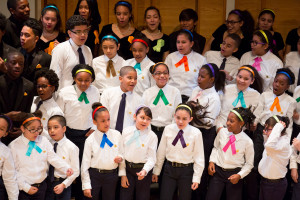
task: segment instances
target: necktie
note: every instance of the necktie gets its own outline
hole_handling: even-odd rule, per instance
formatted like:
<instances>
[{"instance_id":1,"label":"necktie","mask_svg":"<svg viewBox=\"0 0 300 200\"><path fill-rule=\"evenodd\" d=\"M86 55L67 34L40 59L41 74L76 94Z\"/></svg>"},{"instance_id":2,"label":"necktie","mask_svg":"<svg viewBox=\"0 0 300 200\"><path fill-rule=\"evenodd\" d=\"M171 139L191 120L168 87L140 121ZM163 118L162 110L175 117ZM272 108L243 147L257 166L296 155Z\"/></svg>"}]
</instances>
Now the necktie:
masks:
<instances>
[{"instance_id":1,"label":"necktie","mask_svg":"<svg viewBox=\"0 0 300 200\"><path fill-rule=\"evenodd\" d=\"M120 102L117 118L116 125L116 130L118 130L121 134L123 129L124 116L125 112L126 100L126 93L123 93L122 96L122 98Z\"/></svg>"},{"instance_id":2,"label":"necktie","mask_svg":"<svg viewBox=\"0 0 300 200\"><path fill-rule=\"evenodd\" d=\"M300 85L300 69L299 67L298 77L297 86Z\"/></svg>"},{"instance_id":3,"label":"necktie","mask_svg":"<svg viewBox=\"0 0 300 200\"><path fill-rule=\"evenodd\" d=\"M85 92L82 92L79 98L78 97L78 101L82 102L84 99L85 103L86 105L87 103L88 105L89 101Z\"/></svg>"},{"instance_id":4,"label":"necktie","mask_svg":"<svg viewBox=\"0 0 300 200\"><path fill-rule=\"evenodd\" d=\"M36 110L36 111L39 110L40 106L44 103L42 102L44 101L40 100L37 105Z\"/></svg>"},{"instance_id":5,"label":"necktie","mask_svg":"<svg viewBox=\"0 0 300 200\"><path fill-rule=\"evenodd\" d=\"M42 152L42 149L38 146L37 146L35 141L29 141L28 145L29 143L29 146L27 152L26 151L26 156L30 156L32 152L33 149L36 149L37 152L40 153Z\"/></svg>"},{"instance_id":6,"label":"necktie","mask_svg":"<svg viewBox=\"0 0 300 200\"><path fill-rule=\"evenodd\" d=\"M116 72L113 65L113 61L111 60L109 60L108 63L106 70L106 77L108 77L109 79L110 75L111 73L114 78L116 76Z\"/></svg>"},{"instance_id":7,"label":"necktie","mask_svg":"<svg viewBox=\"0 0 300 200\"><path fill-rule=\"evenodd\" d=\"M141 68L141 67L140 63L135 63L137 64L133 67L136 69L138 75L140 75L142 73Z\"/></svg>"},{"instance_id":8,"label":"necktie","mask_svg":"<svg viewBox=\"0 0 300 200\"><path fill-rule=\"evenodd\" d=\"M113 143L108 139L106 134L104 132L100 146L100 148L104 149L103 148L105 147L105 143L109 145L109 147L112 147L113 145Z\"/></svg>"},{"instance_id":9,"label":"necktie","mask_svg":"<svg viewBox=\"0 0 300 200\"><path fill-rule=\"evenodd\" d=\"M256 68L257 71L261 71L261 68L260 64L262 61L261 57L257 57L253 60L255 61L253 65L251 65L255 68Z\"/></svg>"},{"instance_id":10,"label":"necktie","mask_svg":"<svg viewBox=\"0 0 300 200\"><path fill-rule=\"evenodd\" d=\"M129 140L126 144L126 145L130 145L132 142L136 141L136 147L140 147L141 146L140 137L139 138L140 134L140 131L139 130L135 130L134 133L134 134Z\"/></svg>"},{"instance_id":11,"label":"necktie","mask_svg":"<svg viewBox=\"0 0 300 200\"><path fill-rule=\"evenodd\" d=\"M180 139L183 149L184 147L185 149L186 145L185 141L183 137L183 130L180 130L175 138L172 143L172 144L174 147L177 143L179 139Z\"/></svg>"},{"instance_id":12,"label":"necktie","mask_svg":"<svg viewBox=\"0 0 300 200\"><path fill-rule=\"evenodd\" d=\"M277 110L279 112L281 112L281 108L279 103L279 99L277 96L274 100L274 101L271 107L270 106L270 111L273 111L274 109L275 106Z\"/></svg>"},{"instance_id":13,"label":"necktie","mask_svg":"<svg viewBox=\"0 0 300 200\"><path fill-rule=\"evenodd\" d=\"M238 96L232 104L235 108L240 100L241 103L241 105L244 109L245 108L247 107L244 99L243 93L241 90L238 94Z\"/></svg>"},{"instance_id":14,"label":"necktie","mask_svg":"<svg viewBox=\"0 0 300 200\"><path fill-rule=\"evenodd\" d=\"M220 70L224 70L226 61L228 59L224 58L220 66Z\"/></svg>"},{"instance_id":15,"label":"necktie","mask_svg":"<svg viewBox=\"0 0 300 200\"><path fill-rule=\"evenodd\" d=\"M176 68L183 64L184 64L185 70L186 72L189 71L188 61L187 56L183 56L183 58L177 63L175 65Z\"/></svg>"},{"instance_id":16,"label":"necktie","mask_svg":"<svg viewBox=\"0 0 300 200\"><path fill-rule=\"evenodd\" d=\"M55 181L54 180L54 168L51 164L49 167L49 175L48 175L51 182ZM56 141L54 144L54 150L55 154L57 151L57 147L58 143Z\"/></svg>"},{"instance_id":17,"label":"necktie","mask_svg":"<svg viewBox=\"0 0 300 200\"><path fill-rule=\"evenodd\" d=\"M79 57L79 63L81 64L85 64L85 59L83 54L82 51L81 47L79 47L77 51L78 51Z\"/></svg>"},{"instance_id":18,"label":"necktie","mask_svg":"<svg viewBox=\"0 0 300 200\"><path fill-rule=\"evenodd\" d=\"M232 154L232 155L236 154L236 150L235 143L236 139L234 135L230 135L229 140L225 146L224 145L223 151L226 152L229 147L230 146L231 146Z\"/></svg>"},{"instance_id":19,"label":"necktie","mask_svg":"<svg viewBox=\"0 0 300 200\"><path fill-rule=\"evenodd\" d=\"M163 101L165 105L168 105L169 103L165 95L164 94L163 90L161 89L160 89L153 103L155 105L157 105L160 99L160 97Z\"/></svg>"}]
</instances>

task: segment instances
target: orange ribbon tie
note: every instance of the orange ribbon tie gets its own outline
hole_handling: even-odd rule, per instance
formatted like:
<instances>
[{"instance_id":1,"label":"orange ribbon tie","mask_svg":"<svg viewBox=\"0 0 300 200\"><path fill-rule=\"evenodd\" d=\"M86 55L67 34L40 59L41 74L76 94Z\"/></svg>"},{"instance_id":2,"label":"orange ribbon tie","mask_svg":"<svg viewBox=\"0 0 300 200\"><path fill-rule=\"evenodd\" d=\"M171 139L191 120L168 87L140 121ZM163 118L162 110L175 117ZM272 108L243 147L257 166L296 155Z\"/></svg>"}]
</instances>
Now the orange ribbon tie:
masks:
<instances>
[{"instance_id":1,"label":"orange ribbon tie","mask_svg":"<svg viewBox=\"0 0 300 200\"><path fill-rule=\"evenodd\" d=\"M280 106L278 97L277 96L274 100L274 101L271 107L270 106L270 111L273 111L275 106L276 106L277 111L280 112L281 112L281 107Z\"/></svg>"},{"instance_id":2,"label":"orange ribbon tie","mask_svg":"<svg viewBox=\"0 0 300 200\"><path fill-rule=\"evenodd\" d=\"M175 64L176 68L183 64L184 64L185 70L186 72L189 71L188 61L187 56L183 56L183 57L179 62Z\"/></svg>"},{"instance_id":3,"label":"orange ribbon tie","mask_svg":"<svg viewBox=\"0 0 300 200\"><path fill-rule=\"evenodd\" d=\"M95 40L94 43L96 44L100 44L99 37L99 32L97 30L93 30L95 31L93 32L95 36Z\"/></svg>"}]
</instances>

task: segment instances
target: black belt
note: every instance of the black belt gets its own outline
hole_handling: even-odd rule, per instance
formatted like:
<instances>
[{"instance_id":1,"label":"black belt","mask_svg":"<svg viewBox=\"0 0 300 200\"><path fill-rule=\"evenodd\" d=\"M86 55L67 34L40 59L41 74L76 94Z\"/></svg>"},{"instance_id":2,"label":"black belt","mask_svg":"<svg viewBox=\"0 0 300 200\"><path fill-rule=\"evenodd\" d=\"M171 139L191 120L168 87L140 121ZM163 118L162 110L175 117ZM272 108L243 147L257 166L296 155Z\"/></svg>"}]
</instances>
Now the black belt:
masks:
<instances>
[{"instance_id":1,"label":"black belt","mask_svg":"<svg viewBox=\"0 0 300 200\"><path fill-rule=\"evenodd\" d=\"M162 132L163 131L165 127L159 127L152 125L151 124L152 131L155 131L153 132L157 131L158 132Z\"/></svg>"},{"instance_id":2,"label":"black belt","mask_svg":"<svg viewBox=\"0 0 300 200\"><path fill-rule=\"evenodd\" d=\"M239 171L242 169L240 167L236 168L224 168L217 165L216 166L218 167L223 171L228 172Z\"/></svg>"},{"instance_id":3,"label":"black belt","mask_svg":"<svg viewBox=\"0 0 300 200\"><path fill-rule=\"evenodd\" d=\"M262 180L266 182L273 183L277 183L282 181L286 178L273 179L270 179L263 177L262 176Z\"/></svg>"},{"instance_id":4,"label":"black belt","mask_svg":"<svg viewBox=\"0 0 300 200\"><path fill-rule=\"evenodd\" d=\"M104 174L113 173L117 172L117 168L115 169L107 170L94 168L90 168L92 169L100 173L100 174Z\"/></svg>"},{"instance_id":5,"label":"black belt","mask_svg":"<svg viewBox=\"0 0 300 200\"><path fill-rule=\"evenodd\" d=\"M126 159L125 161L126 165L130 166L128 167L130 168L134 168L135 169L139 168L143 168L145 164L146 163L138 163L128 162Z\"/></svg>"},{"instance_id":6,"label":"black belt","mask_svg":"<svg viewBox=\"0 0 300 200\"><path fill-rule=\"evenodd\" d=\"M185 164L181 163L173 162L167 160L166 162L172 166L173 167L178 167L179 168L191 166L194 164L192 163Z\"/></svg>"},{"instance_id":7,"label":"black belt","mask_svg":"<svg viewBox=\"0 0 300 200\"><path fill-rule=\"evenodd\" d=\"M54 177L54 180L53 181L58 182L62 182L66 179L64 179L60 177L61 178Z\"/></svg>"}]
</instances>

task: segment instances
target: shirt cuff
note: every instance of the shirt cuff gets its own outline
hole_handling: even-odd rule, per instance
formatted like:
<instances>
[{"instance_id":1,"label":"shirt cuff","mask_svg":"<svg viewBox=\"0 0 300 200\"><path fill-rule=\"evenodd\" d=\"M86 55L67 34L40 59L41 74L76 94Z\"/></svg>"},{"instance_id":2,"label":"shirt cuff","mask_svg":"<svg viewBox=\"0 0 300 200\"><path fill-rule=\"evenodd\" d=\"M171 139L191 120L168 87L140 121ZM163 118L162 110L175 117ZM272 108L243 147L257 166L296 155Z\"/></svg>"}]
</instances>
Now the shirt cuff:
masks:
<instances>
[{"instance_id":1,"label":"shirt cuff","mask_svg":"<svg viewBox=\"0 0 300 200\"><path fill-rule=\"evenodd\" d=\"M298 169L298 165L297 162L290 162L290 169Z\"/></svg>"},{"instance_id":2,"label":"shirt cuff","mask_svg":"<svg viewBox=\"0 0 300 200\"><path fill-rule=\"evenodd\" d=\"M199 184L200 184L200 177L196 176L193 176L192 182L194 183L195 182Z\"/></svg>"},{"instance_id":3,"label":"shirt cuff","mask_svg":"<svg viewBox=\"0 0 300 200\"><path fill-rule=\"evenodd\" d=\"M23 192L24 190L27 194L28 193L31 187L32 186L26 183L23 189Z\"/></svg>"},{"instance_id":4,"label":"shirt cuff","mask_svg":"<svg viewBox=\"0 0 300 200\"><path fill-rule=\"evenodd\" d=\"M119 167L119 176L121 177L122 176L126 176L126 168L124 167Z\"/></svg>"},{"instance_id":5,"label":"shirt cuff","mask_svg":"<svg viewBox=\"0 0 300 200\"><path fill-rule=\"evenodd\" d=\"M90 181L89 183L82 183L82 190L91 189L92 189Z\"/></svg>"}]
</instances>

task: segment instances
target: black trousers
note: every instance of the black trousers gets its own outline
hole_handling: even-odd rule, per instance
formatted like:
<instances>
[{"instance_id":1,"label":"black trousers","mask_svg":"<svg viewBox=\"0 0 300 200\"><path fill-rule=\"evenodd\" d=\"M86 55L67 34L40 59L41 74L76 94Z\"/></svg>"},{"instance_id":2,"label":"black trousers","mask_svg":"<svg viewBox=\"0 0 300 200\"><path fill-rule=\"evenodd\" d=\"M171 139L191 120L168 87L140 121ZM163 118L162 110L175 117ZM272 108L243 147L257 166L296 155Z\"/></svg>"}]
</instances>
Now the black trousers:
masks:
<instances>
[{"instance_id":1,"label":"black trousers","mask_svg":"<svg viewBox=\"0 0 300 200\"><path fill-rule=\"evenodd\" d=\"M8 198L7 193L3 180L1 176L0 177L0 200L7 200Z\"/></svg>"},{"instance_id":2,"label":"black trousers","mask_svg":"<svg viewBox=\"0 0 300 200\"><path fill-rule=\"evenodd\" d=\"M19 194L19 198L17 199L22 200L44 200L45 198L46 191L47 189L47 184L45 179L40 185L38 188L38 190L35 194L31 195L30 195L22 190Z\"/></svg>"},{"instance_id":3,"label":"black trousers","mask_svg":"<svg viewBox=\"0 0 300 200\"><path fill-rule=\"evenodd\" d=\"M182 99L182 103L186 103L188 101L189 97L185 95L181 95ZM177 105L176 104L176 106L177 106Z\"/></svg>"},{"instance_id":4,"label":"black trousers","mask_svg":"<svg viewBox=\"0 0 300 200\"><path fill-rule=\"evenodd\" d=\"M59 185L60 184L65 180L63 179L56 180L51 183L49 179L48 180L48 186L46 196L46 200L70 200L71 198L71 185L67 188L65 188L61 194L55 194L53 190L55 186Z\"/></svg>"},{"instance_id":5,"label":"black trousers","mask_svg":"<svg viewBox=\"0 0 300 200\"><path fill-rule=\"evenodd\" d=\"M300 164L298 164L298 183L294 183L292 196L292 200L299 200L300 198L300 175L299 177L300 173Z\"/></svg>"},{"instance_id":6,"label":"black trousers","mask_svg":"<svg viewBox=\"0 0 300 200\"><path fill-rule=\"evenodd\" d=\"M172 167L172 165L168 162L166 162L163 175L161 188L160 195L160 200L172 200L173 198L174 193L177 187L178 187L179 196L178 197L179 200L187 200L191 199L192 189L191 189L193 173L194 173L193 169L193 165L192 165L185 167Z\"/></svg>"},{"instance_id":7,"label":"black trousers","mask_svg":"<svg viewBox=\"0 0 300 200\"><path fill-rule=\"evenodd\" d=\"M226 199L229 200L240 200L242 199L242 195L243 183L241 179L237 184L232 184L228 179L231 175L236 174L240 171L240 169L229 171L223 171L223 169L216 165L215 164L215 168L216 172L215 173L210 180L208 190L208 192L206 196L206 200L219 200L225 187L226 191Z\"/></svg>"},{"instance_id":8,"label":"black trousers","mask_svg":"<svg viewBox=\"0 0 300 200\"><path fill-rule=\"evenodd\" d=\"M151 130L157 135L158 139L158 145L159 145L163 132L165 127L157 127L153 125L151 125Z\"/></svg>"},{"instance_id":9,"label":"black trousers","mask_svg":"<svg viewBox=\"0 0 300 200\"><path fill-rule=\"evenodd\" d=\"M261 180L260 189L259 200L282 200L284 197L287 187L287 182L286 178L284 178L279 181L275 182L270 182L267 180L263 178Z\"/></svg>"}]
</instances>

